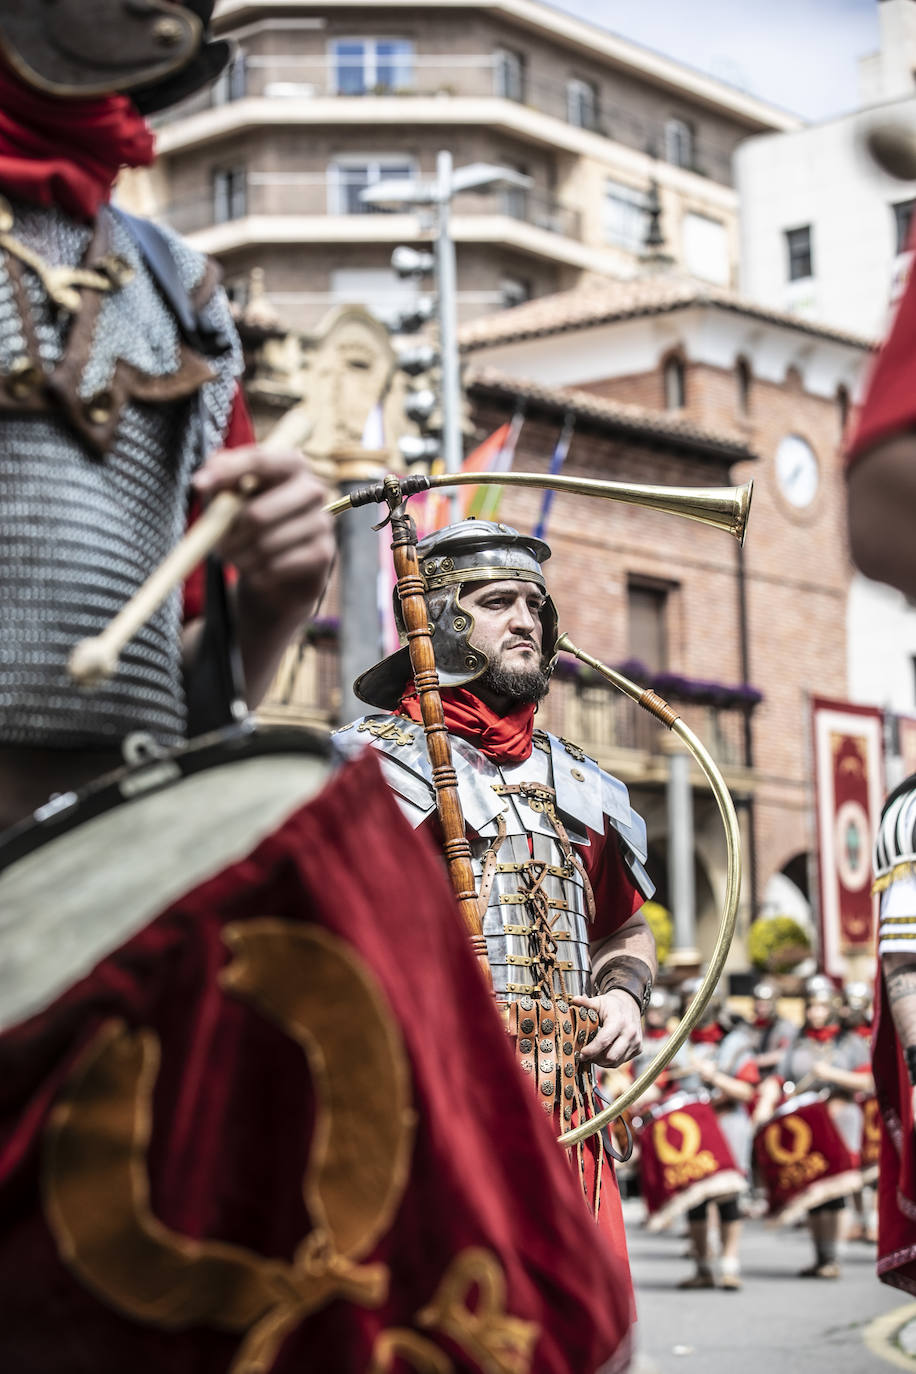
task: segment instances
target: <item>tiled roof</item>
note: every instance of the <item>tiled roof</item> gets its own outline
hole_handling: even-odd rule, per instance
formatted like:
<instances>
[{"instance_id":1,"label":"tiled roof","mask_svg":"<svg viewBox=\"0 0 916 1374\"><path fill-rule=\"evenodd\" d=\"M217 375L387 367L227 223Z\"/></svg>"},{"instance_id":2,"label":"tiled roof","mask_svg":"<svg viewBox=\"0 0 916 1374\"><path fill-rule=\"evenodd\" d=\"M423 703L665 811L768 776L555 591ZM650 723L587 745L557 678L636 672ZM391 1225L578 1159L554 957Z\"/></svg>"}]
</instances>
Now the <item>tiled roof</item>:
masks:
<instances>
[{"instance_id":1,"label":"tiled roof","mask_svg":"<svg viewBox=\"0 0 916 1374\"><path fill-rule=\"evenodd\" d=\"M470 389L493 396L534 404L562 415L568 415L597 423L615 432L642 437L654 437L717 455L730 462L756 458L754 451L738 435L708 430L676 414L603 398L577 388L555 388L507 375L495 369L471 365L465 372L465 385Z\"/></svg>"},{"instance_id":2,"label":"tiled roof","mask_svg":"<svg viewBox=\"0 0 916 1374\"><path fill-rule=\"evenodd\" d=\"M711 306L798 330L808 334L865 349L873 348L873 341L829 325L821 324L795 314L773 310L745 299L727 289L675 274L656 274L627 279L590 280L575 289L540 298L465 325L460 332L460 346L467 352L490 346L557 334L620 320L664 313L692 306Z\"/></svg>"}]
</instances>

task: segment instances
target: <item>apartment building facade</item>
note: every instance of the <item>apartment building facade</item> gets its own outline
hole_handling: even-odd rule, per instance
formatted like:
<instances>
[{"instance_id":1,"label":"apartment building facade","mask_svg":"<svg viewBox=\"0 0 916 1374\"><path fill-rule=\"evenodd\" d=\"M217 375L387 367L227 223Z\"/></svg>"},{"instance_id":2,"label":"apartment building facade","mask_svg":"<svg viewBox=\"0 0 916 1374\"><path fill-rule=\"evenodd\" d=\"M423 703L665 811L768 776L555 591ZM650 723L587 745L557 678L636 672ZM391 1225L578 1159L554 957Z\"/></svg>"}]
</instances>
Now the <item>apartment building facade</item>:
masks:
<instances>
[{"instance_id":1,"label":"apartment building facade","mask_svg":"<svg viewBox=\"0 0 916 1374\"><path fill-rule=\"evenodd\" d=\"M632 276L642 265L654 194L665 218L666 252L693 274L728 286L737 279L737 200L731 173L732 152L749 134L792 128L797 120L721 83L532 0L431 0L367 5L338 0L310 4L281 0L223 0L216 9L215 28L238 43L237 61L216 87L168 113L160 124L156 173L127 191L131 204L166 220L222 262L229 290L243 300L252 268L263 267L266 292L289 328L308 330L336 303L361 303L382 314L401 306L416 286L398 281L389 265L395 244L422 242L430 227L420 214L374 211L360 200L360 190L383 179L431 177L438 149L449 148L456 163L493 162L529 176L530 187L459 195L453 203L453 230L458 249L460 314L463 320L610 275Z\"/></svg>"}]
</instances>

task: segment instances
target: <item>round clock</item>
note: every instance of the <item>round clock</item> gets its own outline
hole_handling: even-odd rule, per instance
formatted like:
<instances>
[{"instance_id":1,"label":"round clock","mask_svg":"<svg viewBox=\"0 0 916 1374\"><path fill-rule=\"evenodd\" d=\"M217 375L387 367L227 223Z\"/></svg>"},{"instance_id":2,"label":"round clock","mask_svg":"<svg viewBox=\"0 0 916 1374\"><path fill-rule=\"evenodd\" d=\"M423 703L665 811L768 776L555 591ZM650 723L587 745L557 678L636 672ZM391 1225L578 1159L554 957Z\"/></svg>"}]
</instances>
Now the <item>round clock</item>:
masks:
<instances>
[{"instance_id":1,"label":"round clock","mask_svg":"<svg viewBox=\"0 0 916 1374\"><path fill-rule=\"evenodd\" d=\"M775 461L777 482L781 493L791 506L799 510L806 509L813 501L819 486L819 464L813 449L804 439L797 435L789 435L782 439L777 449Z\"/></svg>"}]
</instances>

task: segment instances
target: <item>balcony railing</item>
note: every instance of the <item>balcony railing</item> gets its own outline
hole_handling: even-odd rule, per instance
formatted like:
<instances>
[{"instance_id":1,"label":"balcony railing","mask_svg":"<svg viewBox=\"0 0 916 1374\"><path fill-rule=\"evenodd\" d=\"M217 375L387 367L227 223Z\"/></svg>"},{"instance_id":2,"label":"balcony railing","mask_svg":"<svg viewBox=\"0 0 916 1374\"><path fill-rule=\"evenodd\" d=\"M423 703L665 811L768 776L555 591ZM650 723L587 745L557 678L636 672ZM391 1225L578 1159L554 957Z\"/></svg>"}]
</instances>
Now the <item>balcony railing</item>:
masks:
<instances>
[{"instance_id":1,"label":"balcony railing","mask_svg":"<svg viewBox=\"0 0 916 1374\"><path fill-rule=\"evenodd\" d=\"M557 674L536 718L539 727L575 742L590 756L601 758L611 752L628 751L650 760L661 758L669 731L637 704L604 683L589 682ZM336 727L340 700L336 638L326 638L289 649L268 699L266 714L273 719L288 719ZM746 768L746 724L748 707L703 706L694 703L683 707L684 718L722 768Z\"/></svg>"},{"instance_id":2,"label":"balcony railing","mask_svg":"<svg viewBox=\"0 0 916 1374\"><path fill-rule=\"evenodd\" d=\"M364 216L387 213L382 208L363 204L358 192L381 178L368 178L361 168L343 166L327 172L286 174L236 168L226 172L214 171L212 193L173 200L162 208L157 216L181 233L190 233L249 216L301 216L324 217L329 215ZM467 193L456 196L453 203L454 215L504 215L565 238L582 241L581 212L564 205L544 191L533 189L490 195ZM402 168L398 175L412 175L410 168Z\"/></svg>"},{"instance_id":3,"label":"balcony railing","mask_svg":"<svg viewBox=\"0 0 916 1374\"><path fill-rule=\"evenodd\" d=\"M243 55L234 69L212 88L159 117L166 124L196 111L249 97L276 100L363 99L368 102L379 97L419 97L477 99L501 98L643 152L651 149L655 155L724 184L732 184L731 160L735 142L725 135L696 137L684 120L676 121L689 136L672 139L671 119L627 107L617 99L610 79L604 89L597 83L585 93L581 81L532 75L525 64L509 66L501 53L423 54L409 51L379 62L331 53L312 56L287 54Z\"/></svg>"}]
</instances>

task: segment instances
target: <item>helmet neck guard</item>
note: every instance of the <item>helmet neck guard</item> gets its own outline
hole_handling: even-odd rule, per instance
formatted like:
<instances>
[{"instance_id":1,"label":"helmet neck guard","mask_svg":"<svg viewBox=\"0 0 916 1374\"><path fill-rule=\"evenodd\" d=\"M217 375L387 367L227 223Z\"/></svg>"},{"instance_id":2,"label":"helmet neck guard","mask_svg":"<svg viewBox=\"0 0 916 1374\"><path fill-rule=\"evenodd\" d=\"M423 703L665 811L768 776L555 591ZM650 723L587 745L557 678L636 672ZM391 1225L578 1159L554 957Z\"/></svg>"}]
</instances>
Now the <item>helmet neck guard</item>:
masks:
<instances>
[{"instance_id":1,"label":"helmet neck guard","mask_svg":"<svg viewBox=\"0 0 916 1374\"><path fill-rule=\"evenodd\" d=\"M142 113L148 114L174 103L211 81L227 63L232 52L228 44L205 42L214 0L39 0L4 0L0 9L0 55L14 72L30 86L55 99L83 99L119 93L129 93Z\"/></svg>"}]
</instances>

